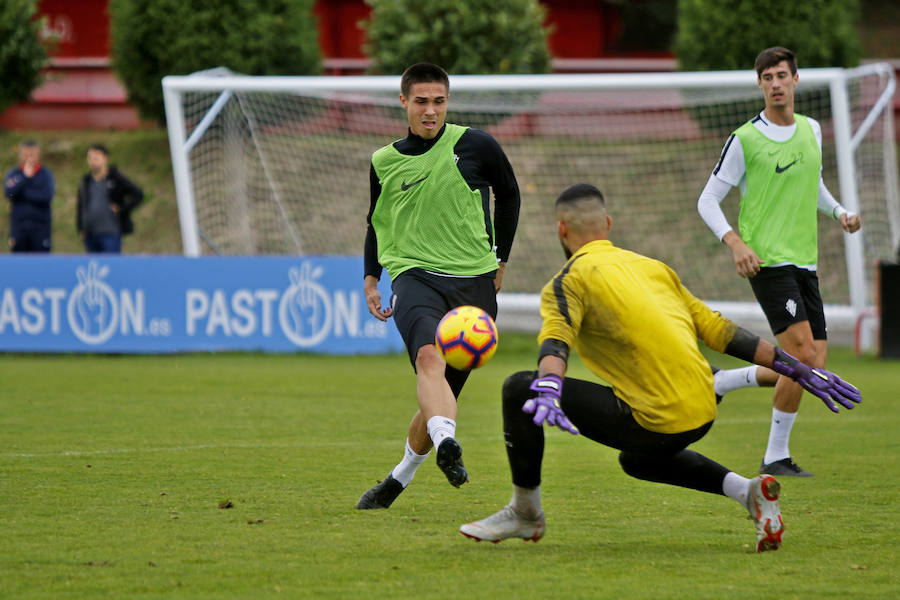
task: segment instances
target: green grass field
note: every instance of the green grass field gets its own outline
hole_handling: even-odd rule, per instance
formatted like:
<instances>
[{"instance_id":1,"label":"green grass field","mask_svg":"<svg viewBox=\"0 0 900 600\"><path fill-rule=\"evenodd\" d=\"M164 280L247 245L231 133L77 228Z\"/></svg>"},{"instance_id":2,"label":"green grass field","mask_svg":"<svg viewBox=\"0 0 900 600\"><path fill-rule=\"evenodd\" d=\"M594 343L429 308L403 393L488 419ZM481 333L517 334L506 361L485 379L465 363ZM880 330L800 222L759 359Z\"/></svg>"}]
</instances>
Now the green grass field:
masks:
<instances>
[{"instance_id":1,"label":"green grass field","mask_svg":"<svg viewBox=\"0 0 900 600\"><path fill-rule=\"evenodd\" d=\"M619 470L615 451L555 430L549 431L542 490L549 529L541 543L476 543L458 534L459 524L489 515L509 500L510 486L501 429L499 387L508 373L535 365L532 337L508 335L494 360L469 379L457 429L472 481L458 490L450 487L430 457L411 485L388 511L356 511L358 495L386 474L399 458L414 403L414 379L404 355L344 358L300 355L45 356L7 355L0 360L0 508L4 532L0 539L0 598L549 598L894 598L899 596L897 491L900 364L833 350L829 366L863 389L864 403L850 413L834 415L807 394L792 440L791 451L816 478L783 480L784 546L777 552L754 554L754 529L742 508L726 498L632 480ZM770 389L734 392L725 399L715 428L695 447L746 476L756 472L764 449L771 406ZM584 377L584 368L575 363L571 372ZM721 367L738 364L722 357Z\"/></svg>"}]
</instances>

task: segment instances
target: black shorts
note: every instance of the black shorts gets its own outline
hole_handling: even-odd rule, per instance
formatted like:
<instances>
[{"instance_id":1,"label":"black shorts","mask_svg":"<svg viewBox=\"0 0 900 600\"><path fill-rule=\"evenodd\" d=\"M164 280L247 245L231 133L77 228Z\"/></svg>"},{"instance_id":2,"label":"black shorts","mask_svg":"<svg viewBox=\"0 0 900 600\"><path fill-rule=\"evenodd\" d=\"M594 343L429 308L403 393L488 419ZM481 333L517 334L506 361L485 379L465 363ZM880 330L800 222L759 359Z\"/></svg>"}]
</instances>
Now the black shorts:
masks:
<instances>
[{"instance_id":1,"label":"black shorts","mask_svg":"<svg viewBox=\"0 0 900 600\"><path fill-rule=\"evenodd\" d=\"M621 450L653 455L671 455L683 449L702 438L712 426L710 422L696 429L678 433L660 433L647 430L635 420L629 405L616 396L612 388L593 382L571 378L565 378L560 404L563 411L584 436L604 445Z\"/></svg>"},{"instance_id":2,"label":"black shorts","mask_svg":"<svg viewBox=\"0 0 900 600\"><path fill-rule=\"evenodd\" d=\"M795 323L809 321L814 340L827 340L826 326L823 305L818 286L817 272L790 265L776 267L762 267L757 275L749 279L753 292L765 315L774 334L778 335Z\"/></svg>"},{"instance_id":3,"label":"black shorts","mask_svg":"<svg viewBox=\"0 0 900 600\"><path fill-rule=\"evenodd\" d=\"M405 343L413 369L418 350L423 346L435 343L435 333L438 323L448 311L462 305L473 305L483 309L496 319L497 313L497 303L495 287L495 272L475 277L454 277L438 275L416 268L404 272L392 282L393 295L391 299L395 323Z\"/></svg>"},{"instance_id":4,"label":"black shorts","mask_svg":"<svg viewBox=\"0 0 900 600\"><path fill-rule=\"evenodd\" d=\"M595 382L566 377L563 384L560 407L582 436L612 448L625 451L660 456L675 454L703 437L713 425L711 421L695 429L677 433L661 433L648 430L636 421L629 405L616 396L612 388ZM520 418L522 402L537 395L529 387L539 372L535 371L521 371L509 377L504 384L503 394L505 399L510 398L512 402L504 402L504 422L514 422Z\"/></svg>"},{"instance_id":5,"label":"black shorts","mask_svg":"<svg viewBox=\"0 0 900 600\"><path fill-rule=\"evenodd\" d=\"M713 420L694 429L676 433L661 433L645 429L636 421L629 405L616 396L612 388L598 383L566 377L563 384L560 407L583 437L621 451L626 459L665 467L670 459L682 453L689 445L701 439L712 428ZM541 483L541 463L544 445L542 428L533 427L532 415L522 412L523 403L536 394L530 387L538 371L521 371L507 378L503 386L503 405L504 435L514 483L523 487L535 487ZM667 482L720 493L724 467L718 466L698 484L686 484L687 478Z\"/></svg>"}]
</instances>

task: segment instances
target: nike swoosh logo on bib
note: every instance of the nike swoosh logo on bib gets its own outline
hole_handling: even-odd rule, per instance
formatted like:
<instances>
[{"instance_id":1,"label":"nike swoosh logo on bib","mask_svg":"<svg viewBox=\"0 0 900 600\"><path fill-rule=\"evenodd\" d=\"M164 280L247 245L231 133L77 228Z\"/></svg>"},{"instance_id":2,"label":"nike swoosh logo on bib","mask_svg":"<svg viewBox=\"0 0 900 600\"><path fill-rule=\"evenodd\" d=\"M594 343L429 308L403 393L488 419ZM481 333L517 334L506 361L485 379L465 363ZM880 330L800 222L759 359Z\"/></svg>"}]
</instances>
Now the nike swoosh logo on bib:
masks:
<instances>
[{"instance_id":1,"label":"nike swoosh logo on bib","mask_svg":"<svg viewBox=\"0 0 900 600\"><path fill-rule=\"evenodd\" d=\"M777 162L776 165L775 170L776 174L779 174L785 171L791 167L791 166L797 162L797 160L795 160L787 165L783 167L781 167Z\"/></svg>"},{"instance_id":2,"label":"nike swoosh logo on bib","mask_svg":"<svg viewBox=\"0 0 900 600\"><path fill-rule=\"evenodd\" d=\"M401 184L401 191L406 191L427 179L428 175L420 179L407 184L404 180Z\"/></svg>"}]
</instances>

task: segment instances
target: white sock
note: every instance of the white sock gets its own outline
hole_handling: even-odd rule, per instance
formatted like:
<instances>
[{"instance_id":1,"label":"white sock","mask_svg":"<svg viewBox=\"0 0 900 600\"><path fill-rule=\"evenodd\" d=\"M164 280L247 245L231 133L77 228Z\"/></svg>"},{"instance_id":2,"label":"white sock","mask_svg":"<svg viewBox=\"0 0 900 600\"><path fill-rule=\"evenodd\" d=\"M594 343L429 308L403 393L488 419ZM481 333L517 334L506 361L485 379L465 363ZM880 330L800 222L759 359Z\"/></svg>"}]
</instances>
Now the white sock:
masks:
<instances>
[{"instance_id":1,"label":"white sock","mask_svg":"<svg viewBox=\"0 0 900 600\"><path fill-rule=\"evenodd\" d=\"M747 507L747 499L750 489L751 480L743 477L733 472L728 472L723 481L723 493L728 497L733 499L738 502L743 506Z\"/></svg>"},{"instance_id":2,"label":"white sock","mask_svg":"<svg viewBox=\"0 0 900 600\"><path fill-rule=\"evenodd\" d=\"M790 453L788 447L791 430L795 420L797 413L789 413L773 408L772 419L767 449L765 454L764 463L769 464L790 457Z\"/></svg>"},{"instance_id":3,"label":"white sock","mask_svg":"<svg viewBox=\"0 0 900 600\"><path fill-rule=\"evenodd\" d=\"M407 438L403 460L392 470L391 476L402 484L404 488L407 487L413 478L417 469L424 461L427 457L430 451L422 455L415 453L411 447Z\"/></svg>"},{"instance_id":4,"label":"white sock","mask_svg":"<svg viewBox=\"0 0 900 600\"><path fill-rule=\"evenodd\" d=\"M540 486L533 488L527 488L514 485L513 494L510 504L514 510L526 518L535 519L541 514L540 490Z\"/></svg>"},{"instance_id":5,"label":"white sock","mask_svg":"<svg viewBox=\"0 0 900 600\"><path fill-rule=\"evenodd\" d=\"M752 365L747 367L725 370L721 370L714 374L714 388L717 395L721 396L738 389L749 387L758 387L759 385L757 378L757 365Z\"/></svg>"},{"instance_id":6,"label":"white sock","mask_svg":"<svg viewBox=\"0 0 900 600\"><path fill-rule=\"evenodd\" d=\"M455 437L455 432L456 424L455 420L442 416L437 415L430 418L427 422L427 431L432 440L434 447L438 448L443 440L447 438L451 438Z\"/></svg>"}]
</instances>

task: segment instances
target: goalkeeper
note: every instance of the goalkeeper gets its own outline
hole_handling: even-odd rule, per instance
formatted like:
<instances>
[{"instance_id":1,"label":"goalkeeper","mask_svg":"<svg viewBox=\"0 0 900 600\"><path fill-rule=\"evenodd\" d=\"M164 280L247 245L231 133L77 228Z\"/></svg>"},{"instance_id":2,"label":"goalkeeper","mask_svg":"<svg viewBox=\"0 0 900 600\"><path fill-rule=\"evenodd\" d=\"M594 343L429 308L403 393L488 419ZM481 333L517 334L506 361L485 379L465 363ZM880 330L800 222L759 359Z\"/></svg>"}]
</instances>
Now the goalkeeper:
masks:
<instances>
[{"instance_id":1,"label":"goalkeeper","mask_svg":"<svg viewBox=\"0 0 900 600\"><path fill-rule=\"evenodd\" d=\"M373 153L370 172L371 200L365 244L365 269L364 292L370 313L382 321L393 316L417 376L418 410L410 422L404 457L379 484L362 494L357 509L386 509L407 486L433 446L437 464L452 485L458 488L468 480L456 434L457 399L469 373L448 367L434 344L436 326L447 311L461 305L475 305L496 318L498 292L517 226L520 198L517 183L508 159L497 142L486 132L445 123L449 93L449 78L444 70L428 62L410 66L402 75L400 101L408 116L408 136ZM389 306L383 306L377 286L383 267L391 275L393 296ZM491 189L495 195L494 220L490 211Z\"/></svg>"},{"instance_id":2,"label":"goalkeeper","mask_svg":"<svg viewBox=\"0 0 900 600\"><path fill-rule=\"evenodd\" d=\"M786 48L772 47L760 53L755 62L759 87L764 93L765 109L740 127L728 138L719 160L698 200L699 213L712 232L731 250L738 275L747 278L779 344L792 354L814 367L825 367L827 350L826 322L817 279L817 210L838 222L850 234L860 229L860 216L847 212L832 196L822 180L822 134L820 125L813 119L794 113L794 92L798 79L795 54ZM802 388L783 376L775 386L769 439L759 473L808 477L812 474L795 464L789 450L789 437L801 402ZM741 196L738 235L729 225L719 205L734 185L740 188Z\"/></svg>"},{"instance_id":3,"label":"goalkeeper","mask_svg":"<svg viewBox=\"0 0 900 600\"><path fill-rule=\"evenodd\" d=\"M708 308L682 285L677 275L661 262L615 247L608 239L611 223L600 190L588 184L576 184L563 191L556 202L558 234L569 261L542 290L539 371L522 371L507 378L502 389L504 436L514 485L511 503L492 516L461 526L463 535L494 542L511 537L539 540L546 527L540 499L541 467L544 445L543 422L620 450L619 461L625 472L636 478L728 496L747 508L757 527L757 551L776 550L781 544L783 524L778 503L780 483L768 473L749 480L687 447L709 432L717 412L712 373L697 344L698 336L712 349L771 368L819 396L832 411L838 411L835 401L849 409L861 400L858 390L824 369L812 369ZM584 363L611 386L565 377L569 349L575 345Z\"/></svg>"}]
</instances>

